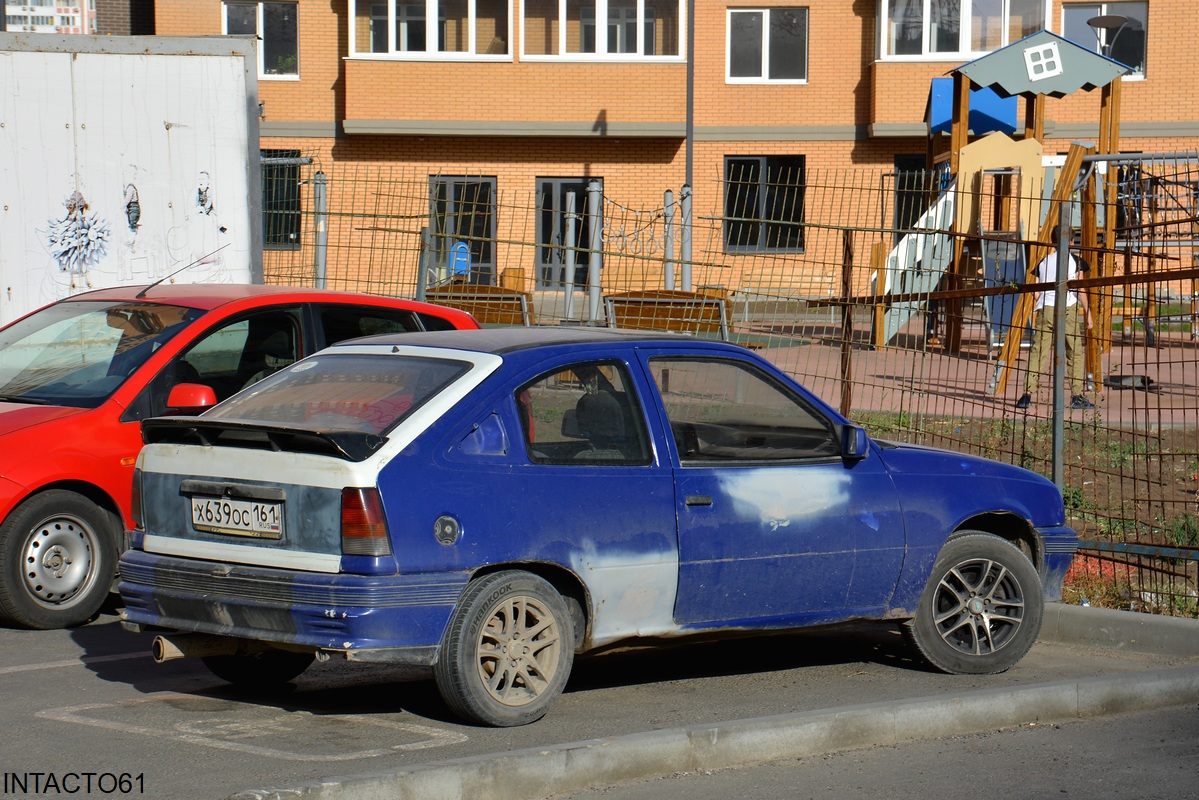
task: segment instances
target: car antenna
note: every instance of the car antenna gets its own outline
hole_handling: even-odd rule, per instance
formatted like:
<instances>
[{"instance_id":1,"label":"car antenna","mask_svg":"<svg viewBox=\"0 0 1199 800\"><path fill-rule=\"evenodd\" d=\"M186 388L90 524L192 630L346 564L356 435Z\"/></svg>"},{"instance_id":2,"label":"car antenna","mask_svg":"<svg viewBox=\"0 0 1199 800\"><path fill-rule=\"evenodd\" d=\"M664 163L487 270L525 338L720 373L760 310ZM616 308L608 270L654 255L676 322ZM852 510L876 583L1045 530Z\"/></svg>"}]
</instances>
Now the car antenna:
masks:
<instances>
[{"instance_id":1,"label":"car antenna","mask_svg":"<svg viewBox=\"0 0 1199 800\"><path fill-rule=\"evenodd\" d=\"M179 273L191 267L208 259L230 245L227 243L210 252L183 266L145 287L135 295L135 299L143 299L149 291L165 281L173 277Z\"/></svg>"}]
</instances>

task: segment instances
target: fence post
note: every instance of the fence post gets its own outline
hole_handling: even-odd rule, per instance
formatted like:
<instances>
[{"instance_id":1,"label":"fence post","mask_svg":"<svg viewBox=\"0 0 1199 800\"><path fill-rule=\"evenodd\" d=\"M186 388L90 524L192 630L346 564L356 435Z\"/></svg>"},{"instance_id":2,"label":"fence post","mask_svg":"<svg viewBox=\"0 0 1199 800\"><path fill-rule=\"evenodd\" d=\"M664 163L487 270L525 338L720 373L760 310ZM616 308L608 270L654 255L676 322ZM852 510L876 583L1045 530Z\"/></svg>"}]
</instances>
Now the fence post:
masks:
<instances>
[{"instance_id":1,"label":"fence post","mask_svg":"<svg viewBox=\"0 0 1199 800\"><path fill-rule=\"evenodd\" d=\"M664 210L664 265L663 288L669 290L674 289L675 281L674 247L674 233L673 228L675 211L673 206L674 198L672 190L665 190L663 204Z\"/></svg>"},{"instance_id":2,"label":"fence post","mask_svg":"<svg viewBox=\"0 0 1199 800\"><path fill-rule=\"evenodd\" d=\"M840 362L841 378L841 405L840 410L843 416L849 417L851 413L853 397L852 362L853 310L847 301L842 303L841 341L841 358ZM853 251L852 231L845 229L842 233L843 245L841 287L842 300L846 301L852 296Z\"/></svg>"},{"instance_id":3,"label":"fence post","mask_svg":"<svg viewBox=\"0 0 1199 800\"><path fill-rule=\"evenodd\" d=\"M316 288L321 289L327 288L327 250L328 224L327 177L322 171L318 171L313 178L314 188L315 221L316 235L315 250Z\"/></svg>"},{"instance_id":4,"label":"fence post","mask_svg":"<svg viewBox=\"0 0 1199 800\"><path fill-rule=\"evenodd\" d=\"M688 292L692 291L692 189L690 185L685 184L680 191L681 211L681 217L680 246L682 290Z\"/></svg>"},{"instance_id":5,"label":"fence post","mask_svg":"<svg viewBox=\"0 0 1199 800\"><path fill-rule=\"evenodd\" d=\"M600 275L602 252L601 226L597 223L600 219L602 194L601 183L595 179L588 182L588 214L591 221L589 241L588 292L587 321L593 323L599 320L600 312Z\"/></svg>"},{"instance_id":6,"label":"fence post","mask_svg":"<svg viewBox=\"0 0 1199 800\"><path fill-rule=\"evenodd\" d=\"M564 302L564 317L568 320L572 320L574 315L574 280L577 261L576 240L576 228L578 217L576 213L576 192L567 192L565 214L566 228L563 251L564 255L564 272L563 276Z\"/></svg>"},{"instance_id":7,"label":"fence post","mask_svg":"<svg viewBox=\"0 0 1199 800\"><path fill-rule=\"evenodd\" d=\"M420 246L418 256L418 269L416 291L416 299L422 302L426 300L428 284L429 264L429 255L431 251L431 238L428 226L420 228Z\"/></svg>"},{"instance_id":8,"label":"fence post","mask_svg":"<svg viewBox=\"0 0 1199 800\"><path fill-rule=\"evenodd\" d=\"M1061 202L1058 209L1058 238L1056 242L1057 262L1055 281L1055 304L1053 309L1054 357L1052 383L1053 400L1052 409L1052 478L1059 491L1064 490L1064 460L1063 456L1065 407L1063 393L1066 370L1065 360L1067 281L1069 270L1070 219L1071 205L1067 202Z\"/></svg>"}]
</instances>

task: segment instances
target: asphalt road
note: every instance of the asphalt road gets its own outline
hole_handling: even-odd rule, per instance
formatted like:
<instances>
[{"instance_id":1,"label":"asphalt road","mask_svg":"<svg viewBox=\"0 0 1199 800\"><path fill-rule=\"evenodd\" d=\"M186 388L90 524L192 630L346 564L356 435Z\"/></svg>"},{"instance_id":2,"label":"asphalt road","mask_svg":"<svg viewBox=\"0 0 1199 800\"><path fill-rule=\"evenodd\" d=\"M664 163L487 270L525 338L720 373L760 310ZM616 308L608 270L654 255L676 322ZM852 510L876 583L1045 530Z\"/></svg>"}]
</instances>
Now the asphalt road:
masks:
<instances>
[{"instance_id":1,"label":"asphalt road","mask_svg":"<svg viewBox=\"0 0 1199 800\"><path fill-rule=\"evenodd\" d=\"M90 625L70 631L35 632L0 629L0 731L0 763L9 796L38 793L12 790L11 781L82 780L90 774L110 787L130 789L103 794L211 800L265 787L317 784L330 776L358 776L355 790L326 783L323 796L364 797L362 774L387 776L433 763L478 763L499 754L573 748L578 741L662 735L691 726L720 726L729 721L873 704L903 703L919 698L968 698L989 693L1009 707L1006 692L1023 692L1042 685L1107 677L1131 684L1150 671L1173 670L1190 674L1199 668L1199 656L1148 655L1121 649L1040 642L1020 665L1001 676L952 677L929 671L912 658L901 636L890 626L864 626L850 631L805 633L616 653L580 660L564 697L544 720L524 728L497 730L463 726L449 715L426 676L395 668L330 662L315 666L299 679L293 691L270 697L238 695L192 660L155 665L149 657L149 637L121 631L114 615L106 615ZM502 767L488 768L497 782L507 774Z\"/></svg>"}]
</instances>

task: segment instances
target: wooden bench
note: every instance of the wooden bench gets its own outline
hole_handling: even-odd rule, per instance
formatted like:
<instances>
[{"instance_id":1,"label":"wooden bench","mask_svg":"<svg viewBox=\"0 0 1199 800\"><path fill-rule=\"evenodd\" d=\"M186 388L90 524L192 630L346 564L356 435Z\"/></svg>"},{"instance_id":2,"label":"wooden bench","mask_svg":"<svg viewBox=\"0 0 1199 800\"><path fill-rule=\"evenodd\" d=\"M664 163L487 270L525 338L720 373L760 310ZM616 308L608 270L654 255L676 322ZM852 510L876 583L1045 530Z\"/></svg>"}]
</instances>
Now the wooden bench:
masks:
<instances>
[{"instance_id":1,"label":"wooden bench","mask_svg":"<svg viewBox=\"0 0 1199 800\"><path fill-rule=\"evenodd\" d=\"M677 290L645 290L604 296L604 300L608 327L641 330L671 331L709 337L718 336L721 340L730 341L730 336L725 299L721 294L713 291L688 292Z\"/></svg>"},{"instance_id":2,"label":"wooden bench","mask_svg":"<svg viewBox=\"0 0 1199 800\"><path fill-rule=\"evenodd\" d=\"M505 287L456 283L448 286L429 289L425 297L427 302L448 306L468 312L482 325L502 326L521 325L528 327L536 323L530 293Z\"/></svg>"}]
</instances>

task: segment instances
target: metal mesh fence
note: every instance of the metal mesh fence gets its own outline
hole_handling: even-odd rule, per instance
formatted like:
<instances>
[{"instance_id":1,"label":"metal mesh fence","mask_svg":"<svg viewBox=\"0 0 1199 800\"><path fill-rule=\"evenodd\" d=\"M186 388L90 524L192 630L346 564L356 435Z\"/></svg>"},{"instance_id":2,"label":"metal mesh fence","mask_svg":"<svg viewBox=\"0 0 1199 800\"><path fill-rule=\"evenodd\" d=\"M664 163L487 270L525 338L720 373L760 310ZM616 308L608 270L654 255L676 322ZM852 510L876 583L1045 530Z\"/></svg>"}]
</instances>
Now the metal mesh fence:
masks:
<instances>
[{"instance_id":1,"label":"metal mesh fence","mask_svg":"<svg viewBox=\"0 0 1199 800\"><path fill-rule=\"evenodd\" d=\"M1196 567L1199 548L1199 378L1196 374L1196 204L1199 163L1180 158L1115 161L1093 171L1095 192L1080 191L1069 204L1069 220L1083 232L1078 251L1092 267L1080 283L1096 313L1085 342L1085 408L1072 408L1073 389L1054 402L1052 361L1030 365L1031 338L1021 297L1045 290L1028 269L1048 250L1038 235L1048 190L1038 191L1004 169L981 174L967 185L949 184L941 172L807 171L801 161L760 158L727 165L726 174L689 192L663 192L661 204L633 204L604 193L597 182L542 180L529 192L500 189L494 176L432 174L407 167L306 165L263 172L267 197L283 198L266 216L265 280L427 299L469 309L485 324L581 324L670 329L730 340L754 348L878 436L979 454L1061 477L1069 517L1084 543L1066 590L1070 601L1198 617ZM1102 242L1103 200L1111 186L1116 237ZM1014 407L1030 383L1036 383L1028 409Z\"/></svg>"}]
</instances>

